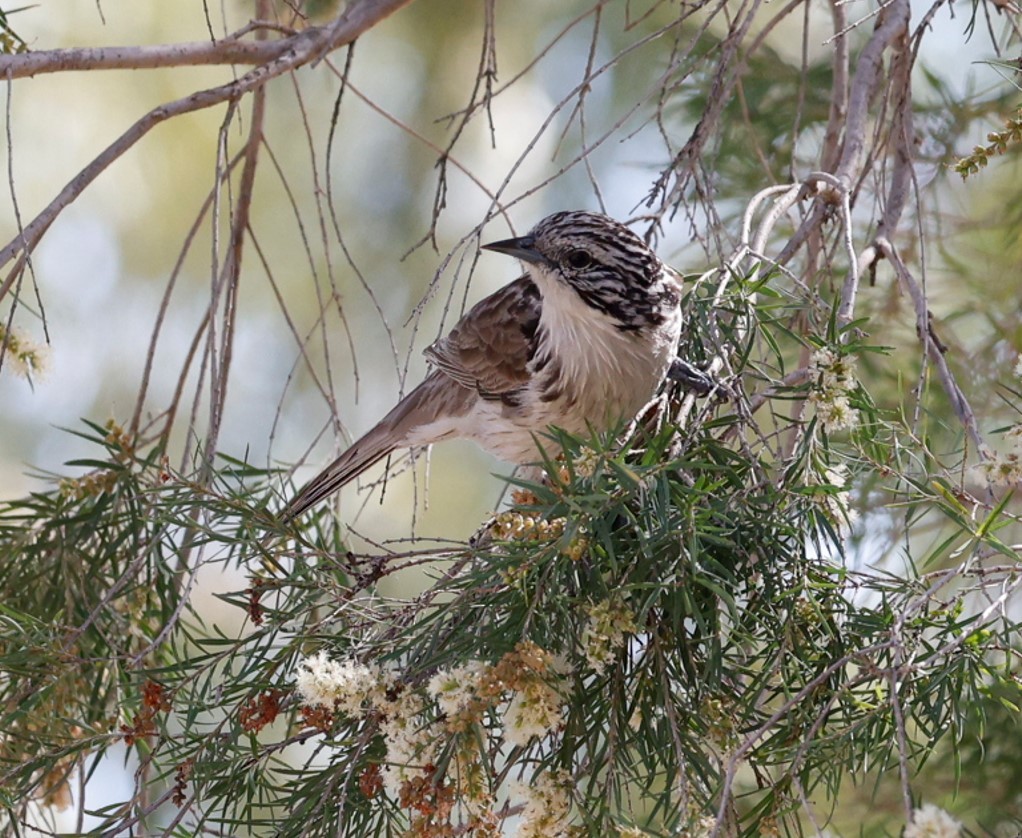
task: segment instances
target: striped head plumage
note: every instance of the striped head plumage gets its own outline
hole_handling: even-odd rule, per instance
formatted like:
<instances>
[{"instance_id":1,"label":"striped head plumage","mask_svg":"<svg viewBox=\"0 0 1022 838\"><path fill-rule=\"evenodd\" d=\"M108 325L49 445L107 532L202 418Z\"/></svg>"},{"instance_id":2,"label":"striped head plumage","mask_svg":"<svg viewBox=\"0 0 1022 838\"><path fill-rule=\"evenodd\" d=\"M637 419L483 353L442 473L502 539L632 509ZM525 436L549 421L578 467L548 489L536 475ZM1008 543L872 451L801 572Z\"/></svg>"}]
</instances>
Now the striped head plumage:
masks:
<instances>
[{"instance_id":1,"label":"striped head plumage","mask_svg":"<svg viewBox=\"0 0 1022 838\"><path fill-rule=\"evenodd\" d=\"M525 236L489 244L484 248L514 255L533 266L532 276L541 286L544 278L564 283L572 288L587 305L613 318L620 329L627 331L659 326L669 310L678 304L675 282L663 283L665 271L669 271L641 238L624 225L602 214L586 211L565 211L555 213L545 218Z\"/></svg>"}]
</instances>

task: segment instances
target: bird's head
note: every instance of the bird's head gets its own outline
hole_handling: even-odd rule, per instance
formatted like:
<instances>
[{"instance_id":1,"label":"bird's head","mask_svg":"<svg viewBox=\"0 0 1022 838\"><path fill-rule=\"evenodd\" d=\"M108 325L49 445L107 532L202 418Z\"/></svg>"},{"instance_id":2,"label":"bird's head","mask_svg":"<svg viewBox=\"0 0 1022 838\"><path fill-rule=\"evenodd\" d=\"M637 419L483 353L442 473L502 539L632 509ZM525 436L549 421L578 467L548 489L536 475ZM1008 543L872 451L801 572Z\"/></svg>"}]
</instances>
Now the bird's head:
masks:
<instances>
[{"instance_id":1,"label":"bird's head","mask_svg":"<svg viewBox=\"0 0 1022 838\"><path fill-rule=\"evenodd\" d=\"M662 316L664 265L637 235L620 223L602 214L585 211L566 211L552 214L541 221L527 235L483 245L486 249L515 256L525 263L532 277L543 294L546 281L555 281L571 287L586 304L614 319L623 330L631 330L657 324Z\"/></svg>"}]
</instances>

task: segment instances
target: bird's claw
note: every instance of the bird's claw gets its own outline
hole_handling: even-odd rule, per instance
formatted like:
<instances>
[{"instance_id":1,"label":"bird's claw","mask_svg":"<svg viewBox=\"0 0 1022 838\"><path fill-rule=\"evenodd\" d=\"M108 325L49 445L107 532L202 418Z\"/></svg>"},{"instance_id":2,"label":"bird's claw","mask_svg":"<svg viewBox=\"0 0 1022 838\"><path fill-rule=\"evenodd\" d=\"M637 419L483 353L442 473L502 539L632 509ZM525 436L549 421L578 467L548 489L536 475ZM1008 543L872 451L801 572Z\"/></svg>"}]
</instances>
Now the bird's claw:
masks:
<instances>
[{"instance_id":1,"label":"bird's claw","mask_svg":"<svg viewBox=\"0 0 1022 838\"><path fill-rule=\"evenodd\" d=\"M715 391L721 396L728 398L733 395L732 391L721 381L708 372L680 358L674 358L667 374L667 378L678 383L685 389L693 392L700 396L706 396Z\"/></svg>"}]
</instances>

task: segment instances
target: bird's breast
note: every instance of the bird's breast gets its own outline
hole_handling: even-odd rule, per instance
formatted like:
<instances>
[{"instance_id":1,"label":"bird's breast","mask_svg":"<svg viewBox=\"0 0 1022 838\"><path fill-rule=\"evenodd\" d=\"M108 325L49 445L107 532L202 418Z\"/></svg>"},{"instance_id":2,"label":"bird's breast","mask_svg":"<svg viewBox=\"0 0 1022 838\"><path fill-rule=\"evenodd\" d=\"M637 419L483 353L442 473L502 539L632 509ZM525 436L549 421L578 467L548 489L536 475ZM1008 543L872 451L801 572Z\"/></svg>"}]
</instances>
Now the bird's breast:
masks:
<instances>
[{"instance_id":1,"label":"bird's breast","mask_svg":"<svg viewBox=\"0 0 1022 838\"><path fill-rule=\"evenodd\" d=\"M630 419L653 397L664 379L675 350L677 331L670 328L640 332L623 331L608 323L601 323L602 318L584 328L553 330L534 360L535 372L532 406L534 421L557 425L573 433L584 433L590 427L603 430Z\"/></svg>"},{"instance_id":2,"label":"bird's breast","mask_svg":"<svg viewBox=\"0 0 1022 838\"><path fill-rule=\"evenodd\" d=\"M682 320L677 306L665 306L660 323L639 329L625 329L611 317L587 305L571 288L544 288L542 313L535 337L536 347L528 364L528 383L514 393L514 399L483 401L460 424L461 435L468 436L498 458L515 463L535 463L541 460L536 443L551 426L581 436L610 429L633 418L656 394L675 354Z\"/></svg>"}]
</instances>

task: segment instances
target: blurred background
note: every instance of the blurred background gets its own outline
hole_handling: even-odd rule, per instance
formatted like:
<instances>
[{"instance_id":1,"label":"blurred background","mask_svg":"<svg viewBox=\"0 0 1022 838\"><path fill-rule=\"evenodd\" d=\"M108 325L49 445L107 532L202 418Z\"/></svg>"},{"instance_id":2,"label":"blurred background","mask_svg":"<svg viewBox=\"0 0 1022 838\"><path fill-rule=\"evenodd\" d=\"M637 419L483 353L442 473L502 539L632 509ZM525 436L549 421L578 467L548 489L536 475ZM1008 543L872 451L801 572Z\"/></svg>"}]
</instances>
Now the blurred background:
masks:
<instances>
[{"instance_id":1,"label":"blurred background","mask_svg":"<svg viewBox=\"0 0 1022 838\"><path fill-rule=\"evenodd\" d=\"M493 53L487 47L486 6L476 0L419 0L400 10L357 41L344 85L346 52L269 84L264 137L242 270L230 380L217 450L260 467L297 465L294 481L300 484L378 419L427 369L420 352L453 324L464 308L519 275L513 259L477 251L478 243L523 233L547 213L566 208L599 209L648 230L648 198L670 158L688 139L708 99L711 45L675 66L673 49L717 22L692 20L690 29L658 35L680 12L674 3L521 1L496 5ZM98 178L55 222L36 251L12 316L9 297L0 308L25 338L44 348L45 368L27 379L4 369L0 383L0 496L8 498L52 487L56 476L82 472L65 462L96 453L74 433L83 418L127 424L135 412L149 352L153 371L141 407L142 427L159 428L170 403L181 402L171 430L173 466L188 471L208 425L209 373L190 355L225 254L235 183L222 174L247 137L250 102L216 107L161 123ZM906 252L926 265L930 300L969 396L991 430L1013 420L992 387L1010 374L1022 340L1016 163L1007 160L977 188L965 189L948 165L997 125L998 102L1018 98L1009 67L990 62L1006 37L941 9L922 45L915 92L921 115L916 189L930 209L902 234ZM715 266L737 241L740 214L757 190L810 172L819 143L817 113L827 113L832 26L827 8L810 6L766 29L740 96L728 103L723 130L674 212L660 214L655 246L663 258L688 274ZM8 188L0 199L0 234L6 243L106 146L152 108L238 76L248 68L188 67L44 75L3 85ZM417 536L465 540L498 505L507 468L464 441L436 446L428 464L390 480L382 499L346 488L339 507L357 537L373 542ZM251 3L44 0L7 18L29 49L202 41L240 29L254 14ZM886 341L917 355L911 310L883 270L877 286L862 294ZM481 102L478 78L498 95L465 123L460 112ZM581 110L576 89L589 71L614 60L586 90ZM931 235L926 251L912 253L915 231ZM790 107L797 96L805 118L793 131ZM292 10L284 2L273 8L278 21L293 22ZM847 4L851 21L870 13L866 3Z\"/></svg>"},{"instance_id":2,"label":"blurred background","mask_svg":"<svg viewBox=\"0 0 1022 838\"><path fill-rule=\"evenodd\" d=\"M412 3L359 41L326 160L343 59L275 81L268 89L265 145L255 189L251 231L258 248L245 253L229 399L218 448L258 465L307 462L299 482L370 425L425 373L421 350L451 326L463 308L519 275L514 260L488 253L475 265L477 239L461 244L492 211L497 190L508 215L485 226L482 241L524 232L545 214L561 208L601 208L623 220L635 214L667 156L655 127L625 111L635 90L649 88L662 69L625 63L595 83L586 100L591 136L611 135L582 166L575 160L584 141L569 104L544 128L554 108L578 85L587 64L591 28L577 27L555 42L537 64L529 63L581 9L535 2L500 10L497 85L527 69L525 78L492 101L492 121L477 117L466 126L446 170L445 203L433 241L427 241L438 185L437 160L469 95L482 53L483 9L475 2ZM158 341L145 411L151 417L166 409L181 378L187 351L210 299L213 227L223 234L231 195L223 189L219 225L204 217L183 255L183 244L215 182L220 148L235 149L247 130L244 111L224 129L225 107L186 115L159 126L105 172L53 225L33 257L35 291L24 292L15 323L34 343L45 344L45 372L29 381L0 375L1 490L7 497L46 486L44 473L67 473L63 465L88 447L71 433L81 418L126 422L133 412L157 315L177 260L183 259ZM150 108L231 79L232 69L219 67L59 74L23 81L8 89L13 190L22 222L31 219L89 160ZM11 22L31 49L198 40L242 27L252 16L249 3L226 3L209 22L199 6L107 2L97 5L57 0L12 15ZM506 468L468 443L452 442L432 452L433 491L456 492L460 503L422 506L422 478L391 480L384 507L369 503L358 521L373 533L380 518L408 533L411 494L418 490L418 532L467 536L497 501L501 485L487 475ZM708 257L686 244L694 237L689 218L667 223L660 252L701 270ZM189 408L198 382L193 362L175 434L183 446ZM605 61L635 37L609 28L597 60ZM13 205L0 214L4 241L17 234ZM328 199L335 209L339 236L326 216ZM650 32L671 18L666 8L663 20L644 21Z\"/></svg>"},{"instance_id":3,"label":"blurred background","mask_svg":"<svg viewBox=\"0 0 1022 838\"><path fill-rule=\"evenodd\" d=\"M673 4L609 3L595 41L588 3L521 2L496 8L495 90L488 112L466 123L442 175L436 162L457 128L482 62L486 12L474 0L413 3L367 33L356 45L347 88L334 118L345 54L275 81L268 88L265 142L255 187L251 224L253 246L244 256L231 381L218 449L257 465L305 463L295 478L299 483L380 416L425 373L421 350L450 327L463 308L518 275L516 263L493 253L477 258L475 233L498 201L507 215L484 226L482 242L524 231L551 210L600 207L621 220L639 216L670 151L689 137L705 95L697 66L664 110L664 125L648 119L670 54L666 46L633 47L674 18ZM217 224L206 214L189 236L224 164L245 137L247 104L225 125L225 106L201 111L159 125L99 177L56 221L33 256L32 287L23 288L13 324L30 340L45 347L45 370L30 380L0 374L0 492L9 497L40 488L88 446L70 433L82 419L128 421L133 412L158 313L178 260L182 262L158 338L143 416L159 417L187 372L175 436L184 451L191 405L201 388L194 360L185 372L186 353L209 304L215 233L224 234L232 195L221 183ZM87 162L152 107L225 82L244 68L184 68L43 75L5 87L10 188L1 199L0 234L9 241ZM112 0L97 3L45 0L8 18L30 49L192 41L237 30L252 18L253 7L239 0L214 7ZM423 477L392 480L384 504L367 503L358 524L378 536L393 526L407 533L413 508L417 532L466 536L496 502L500 485L487 475L506 468L467 443L451 442L432 452L431 487L457 493L460 503L423 505ZM657 250L687 273L704 270L738 233L735 214L753 192L769 184L755 161L730 159L743 146L737 124L714 150L719 164L701 205L663 217ZM1003 69L973 62L993 55L986 38L963 38L964 22L940 13L922 55L921 97L1003 93ZM769 123L772 99L800 74L804 48L810 64L829 61L828 16L821 14L802 33L801 20L785 19L765 36L775 78L750 78L749 101L734 104ZM959 204L956 179L946 177L948 114L921 143L944 156L919 174L930 201L939 198L952 214L976 212ZM626 48L631 50L590 86L580 114L571 95L590 65L599 66ZM809 161L817 141L807 127L793 152ZM782 132L786 113L777 108L776 144L793 144ZM439 188L444 198L433 240L428 240ZM205 416L201 402L195 415L200 436ZM279 5L278 19L290 21L290 8ZM955 62L941 61L953 44ZM596 144L583 163L578 152Z\"/></svg>"}]
</instances>

